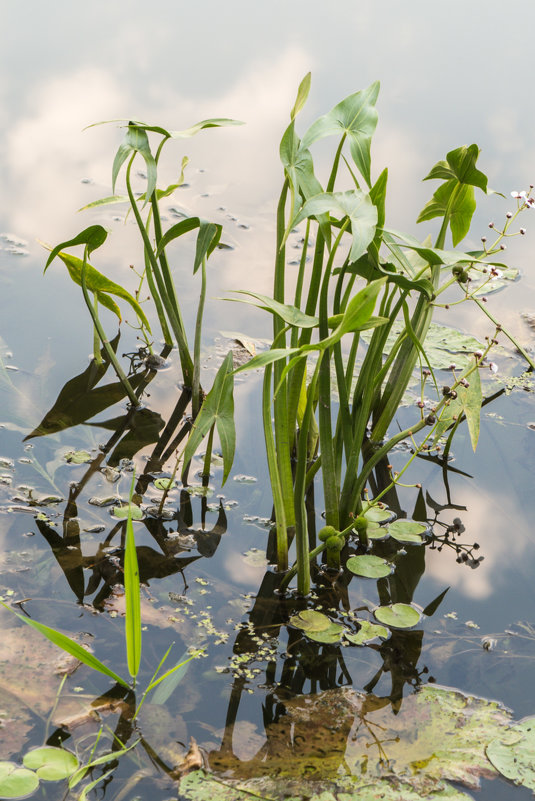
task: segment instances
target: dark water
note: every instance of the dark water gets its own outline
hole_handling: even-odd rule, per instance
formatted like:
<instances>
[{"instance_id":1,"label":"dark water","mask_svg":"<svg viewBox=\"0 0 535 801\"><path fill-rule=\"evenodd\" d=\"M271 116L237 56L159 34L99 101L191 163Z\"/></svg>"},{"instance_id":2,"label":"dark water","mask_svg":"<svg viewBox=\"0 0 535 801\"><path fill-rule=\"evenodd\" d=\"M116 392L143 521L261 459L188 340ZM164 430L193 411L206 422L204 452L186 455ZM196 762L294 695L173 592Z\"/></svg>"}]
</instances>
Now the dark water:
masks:
<instances>
[{"instance_id":1,"label":"dark water","mask_svg":"<svg viewBox=\"0 0 535 801\"><path fill-rule=\"evenodd\" d=\"M103 2L75 10L66 2L36 9L30 20L15 3L6 10L5 77L0 89L4 191L0 204L0 356L6 368L0 375L0 595L8 602L21 601L28 614L73 636L88 632L95 654L126 676L120 594L121 526L89 499L128 495L132 465L128 449L103 451L114 430L103 423L125 414L125 403L109 407L85 425L24 441L54 403L62 386L87 368L92 332L78 291L58 262L42 277L43 252L35 240L57 242L94 221L113 230L112 243L100 267L119 281L130 280L129 266L140 258L131 221L108 209L75 216L76 208L110 192L110 165L119 137L114 127L79 131L96 120L128 116L184 127L206 116L230 116L247 121L243 129L214 132L176 147L165 166L171 181L185 152L191 157L186 186L167 204L168 221L178 210L223 222L229 250L220 252L210 277L205 344L207 377L237 331L259 339L270 334L263 314L217 299L235 288L270 290L274 234L273 212L280 179L277 149L299 79L312 68L313 89L302 126L349 93L380 77L383 85L374 165L391 164L390 225L419 233L413 222L430 192L418 182L450 148L477 140L491 186L507 194L533 182L530 40L534 11L523 1L509 17L488 3L430 5L417 0L408 11L389 1L380 13L373 3L339 3L326 20L318 3L275 4L253 11L241 1L183 9L164 1L158 14L148 20L140 4L132 3L128 19ZM267 727L290 699L346 686L405 699L430 681L504 703L515 720L535 713L532 673L535 656L533 505L535 418L532 392L519 389L484 408L478 453L473 454L466 431L459 430L446 480L440 465L417 459L405 481L421 483L429 519L441 505L434 533L442 533L458 519L467 563L458 564L455 547L408 549L405 573L387 592L425 608L449 587L438 609L414 630L379 648L326 648L299 643L285 624L294 609L272 595L273 577L265 563L271 500L261 438L258 376L237 384L238 448L231 478L221 489L221 467L215 465L208 498L171 492L168 507L182 516L164 525L167 532L181 530L170 548L157 521L149 516L135 527L143 580L144 645L139 687L143 688L172 641L171 666L192 647L205 646L206 656L193 662L163 705L147 702L141 724L145 744L120 762L104 797L176 798L176 783L166 773L183 757L193 736L214 767L231 753L244 764L263 751ZM98 725L82 718L93 701L109 689L109 680L82 667L67 679L58 708L46 726L59 683L51 653L2 610L4 649L0 661L12 664L3 691L35 656L42 667L15 691L25 714L6 738L0 728L0 757L18 758L47 735L85 753ZM509 264L522 268L522 279L488 303L529 348L533 335L520 316L534 308L529 218L528 235L508 245ZM320 582L319 594L328 608L375 607L386 587L354 578L336 594ZM167 422L179 395L177 358L172 353L169 366L149 386L148 409ZM503 214L505 201L489 196L476 216L470 247L476 247L490 220ZM480 798L521 799L528 794L501 781L483 781ZM128 740L128 697L104 715L105 724ZM388 500L400 515L413 516L419 493L411 488ZM184 292L187 326L194 320L197 292L187 276ZM464 311L446 321L474 333L485 333ZM520 362L502 355L498 377L521 372ZM119 353L136 350L135 334L123 325ZM92 463L67 464L65 452L88 449ZM135 454L137 476L146 468L151 444ZM158 504L162 494L147 483L144 504ZM60 498L35 508L31 503L51 494ZM57 540L67 532L72 537L65 552ZM404 464L405 453L393 455L395 468ZM79 727L60 726L80 715ZM485 557L475 570L470 560Z\"/></svg>"}]
</instances>

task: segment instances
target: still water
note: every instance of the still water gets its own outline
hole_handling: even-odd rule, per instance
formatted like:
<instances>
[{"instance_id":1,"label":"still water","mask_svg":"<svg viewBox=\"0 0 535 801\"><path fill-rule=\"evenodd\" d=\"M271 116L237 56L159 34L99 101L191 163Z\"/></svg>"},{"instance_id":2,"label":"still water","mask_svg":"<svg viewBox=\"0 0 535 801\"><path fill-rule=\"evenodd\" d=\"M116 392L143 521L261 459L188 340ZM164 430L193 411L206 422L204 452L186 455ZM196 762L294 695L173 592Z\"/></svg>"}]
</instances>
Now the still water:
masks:
<instances>
[{"instance_id":1,"label":"still water","mask_svg":"<svg viewBox=\"0 0 535 801\"><path fill-rule=\"evenodd\" d=\"M92 344L90 323L76 287L58 261L43 275L43 242L55 244L94 222L113 231L100 268L116 281L128 283L141 258L133 223L120 206L77 213L77 209L110 192L111 162L122 133L113 125L81 130L100 120L127 118L182 129L207 116L242 119L242 127L209 131L169 147L163 171L171 184L187 154L186 183L164 207L168 222L196 214L223 224L226 245L210 266L205 338L206 374L210 376L237 332L261 343L270 334L266 314L220 300L237 287L269 293L274 255L274 213L281 177L277 148L301 77L312 70L312 91L302 119L302 129L348 94L380 78L379 125L372 153L374 175L390 167L389 226L425 237L414 221L431 192L421 179L452 148L475 141L483 148L479 163L498 194L482 199L465 249L476 248L492 219L502 217L512 192L535 183L534 117L530 34L535 23L534 5L521 0L510 13L494 2L409 3L335 2L327 15L318 2L273 3L253 8L246 2L188 4L159 1L149 15L143 3L78 5L57 1L46 4L5 3L0 88L2 194L0 198L0 356L4 365L0 386L0 595L11 602L32 599L25 606L35 618L90 641L97 655L124 673L119 568L120 531L103 499L128 495L131 447L102 449L113 435L113 421L125 413L124 402L93 416L90 423L24 441L54 404L62 387L86 369ZM260 763L266 744L266 727L289 699L348 685L386 698L401 681L403 697L430 681L505 703L515 719L535 714L532 674L535 646L533 625L535 418L532 392L518 389L485 408L477 454L461 429L446 478L439 465L417 459L406 481L421 484L429 518L439 506L435 534L455 526L469 560L459 565L455 547L409 550L407 578L389 591L426 608L449 587L439 607L397 648L398 670L392 669L394 649L343 648L343 655L301 647L280 622L290 614L270 600L265 557L271 501L261 440L258 375L237 384L238 453L229 482L221 489L221 468L215 465L208 498L171 492L168 504L182 513L166 527L175 534L171 551L151 514L135 526L143 582L143 686L172 640L175 662L192 646L206 646L206 656L194 662L170 697L147 703L142 724L145 756L122 761L105 793L108 798L176 797L176 784L165 770L181 760L193 736L211 765L232 773L238 763ZM67 681L56 711L51 714L58 685L53 652L2 610L1 686L17 723L0 729L0 758L17 758L50 735L82 750L96 725L86 719L88 706L108 689L107 679L81 667ZM532 211L525 214L527 235L510 241L507 263L521 269L521 280L489 299L489 307L530 350L534 336L521 314L535 312ZM178 398L179 360L171 353L168 366L151 382L147 408L167 422ZM354 579L347 588L347 609L377 605L384 587ZM189 281L190 255L176 249L188 277L183 293L187 328L194 323L197 288ZM524 798L528 794L499 780L483 782L480 798ZM132 734L120 706L107 705L102 719L125 740ZM411 517L418 499L415 488L400 492L398 512ZM500 359L501 377L522 372L519 361L507 350ZM465 313L442 320L478 335L477 322ZM136 350L135 333L123 323L118 353ZM95 468L66 461L66 452L88 450ZM134 457L140 473L153 447L146 438ZM73 562L56 538L71 526ZM162 493L148 485L144 502L158 505ZM395 468L403 464L403 452L393 455Z\"/></svg>"}]
</instances>

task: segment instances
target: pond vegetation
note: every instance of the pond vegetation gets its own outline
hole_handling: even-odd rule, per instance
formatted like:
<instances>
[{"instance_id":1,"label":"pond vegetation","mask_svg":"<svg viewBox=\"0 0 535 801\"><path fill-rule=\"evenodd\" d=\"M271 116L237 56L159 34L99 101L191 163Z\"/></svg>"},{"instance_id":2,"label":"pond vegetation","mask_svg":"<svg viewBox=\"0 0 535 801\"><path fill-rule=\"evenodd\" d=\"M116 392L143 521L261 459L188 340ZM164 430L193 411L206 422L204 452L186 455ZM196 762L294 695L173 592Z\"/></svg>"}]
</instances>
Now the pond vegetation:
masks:
<instances>
[{"instance_id":1,"label":"pond vegetation","mask_svg":"<svg viewBox=\"0 0 535 801\"><path fill-rule=\"evenodd\" d=\"M465 789L500 775L534 790L535 718L516 723L510 711L498 703L438 686L428 667L417 667L424 650L421 622L436 615L449 588L419 607L413 596L425 569L425 549L454 549L458 563L477 569L483 560L479 543L464 542L462 521L443 522L441 513L457 508L449 489L453 441L465 425L474 451L479 441L481 411L517 385L528 389L534 359L487 308L487 296L519 277L503 260L508 238L526 234L518 218L535 206L532 189L514 193L514 210L505 209L502 223L491 223L477 251L457 248L469 234L477 197L490 194L476 144L454 148L424 178L439 182L417 222L438 221L434 242L390 229L387 223L388 168L372 181L371 144L377 121L378 82L346 98L299 135L296 124L311 87L309 74L300 85L280 147L283 185L277 207L272 296L237 288L224 300L251 304L272 317L272 339L262 348L243 335L229 338L210 387L203 379L203 314L212 262L226 242L221 224L190 216L166 228L161 204L184 184L185 156L176 182L160 188L158 173L163 148L209 129L240 124L230 119L207 119L182 132L125 119L126 133L112 164L112 195L90 203L85 210L125 203L137 226L142 254L132 290L113 281L95 267L109 233L96 223L49 249L45 270L63 264L80 291L93 326L93 357L88 367L65 384L52 408L26 437L26 442L67 432L120 403L121 414L101 424L110 436L99 448L71 447L49 465L26 459L58 495L42 495L20 484L7 509L11 515L29 513L80 608L92 612L99 637L69 636L46 619L47 606L3 590L5 639L19 654L9 669L1 656L0 740L9 759L0 763L0 798L38 797L135 799L157 787L162 799L322 799L467 799ZM241 598L220 580L215 608L209 581L198 574L192 591L185 576L190 564L216 556L232 507L224 496L211 503L213 473L223 487L231 475L236 454L235 379L262 373L259 405L273 506L249 521L268 532L267 547L245 555L256 571L265 569L257 594ZM223 645L233 652L224 664L214 663L204 677L205 702L210 704L210 683L225 678L226 719L223 734L205 722L206 743L184 742L176 700L185 679ZM180 304L185 270L173 268L180 244L195 233L192 273L199 285L195 330L186 331ZM233 737L241 701L261 690L265 739L234 750ZM168 367L178 353L180 389L166 421L151 405L149 390ZM119 335L108 337L102 307L121 320L120 302L136 314L137 352L119 357ZM473 336L436 322L436 312L463 304L478 308L481 319ZM448 500L441 505L413 478L419 464L436 466L443 476ZM334 154L325 187L316 176L311 147L326 138L334 139ZM94 694L66 690L81 664L99 673ZM470 637L435 628L436 648L455 647ZM501 386L494 379L506 344L514 367ZM367 680L354 689L347 653L356 653ZM479 654L507 652L502 634L478 644ZM183 593L155 589L166 577L182 575ZM297 273L289 275L286 248L298 236ZM131 170L143 162L146 190L134 192ZM75 470L64 501L55 475ZM186 652L173 656L169 627L186 643ZM508 633L533 647L535 635L529 627ZM16 464L5 458L3 484L10 487ZM73 660L55 667L54 646ZM119 636L125 639L124 657L109 648ZM375 694L387 674L392 685L387 693ZM109 714L117 715L115 730L105 723ZM3 382L16 392L3 364ZM358 606L348 594L357 583ZM115 194L122 175L126 193ZM111 369L117 380L102 383ZM198 502L201 526L193 521Z\"/></svg>"}]
</instances>

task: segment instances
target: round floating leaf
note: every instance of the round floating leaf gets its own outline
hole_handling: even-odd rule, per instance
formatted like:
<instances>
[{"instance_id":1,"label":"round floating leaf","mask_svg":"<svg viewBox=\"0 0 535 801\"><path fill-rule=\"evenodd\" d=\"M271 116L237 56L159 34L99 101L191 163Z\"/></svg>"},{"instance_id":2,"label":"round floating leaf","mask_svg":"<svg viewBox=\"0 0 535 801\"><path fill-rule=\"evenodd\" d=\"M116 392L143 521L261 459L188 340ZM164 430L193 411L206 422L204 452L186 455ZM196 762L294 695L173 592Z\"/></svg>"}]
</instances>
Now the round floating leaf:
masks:
<instances>
[{"instance_id":1,"label":"round floating leaf","mask_svg":"<svg viewBox=\"0 0 535 801\"><path fill-rule=\"evenodd\" d=\"M140 520L143 516L143 512L137 505L129 503L114 507L113 511L113 515L118 518L123 519L127 519L130 509L131 519L134 520Z\"/></svg>"},{"instance_id":2,"label":"round floating leaf","mask_svg":"<svg viewBox=\"0 0 535 801\"><path fill-rule=\"evenodd\" d=\"M371 506L363 510L363 515L367 520L372 522L379 523L389 521L393 519L394 515L390 510L384 507L376 506Z\"/></svg>"},{"instance_id":3,"label":"round floating leaf","mask_svg":"<svg viewBox=\"0 0 535 801\"><path fill-rule=\"evenodd\" d=\"M358 645L363 645L366 643L378 638L387 639L389 635L388 631L385 627L372 623L367 620L363 620L358 622L360 623L360 629L356 634L348 632L345 632L345 637L352 643Z\"/></svg>"},{"instance_id":4,"label":"round floating leaf","mask_svg":"<svg viewBox=\"0 0 535 801\"><path fill-rule=\"evenodd\" d=\"M387 539L388 533L386 526L381 526L378 522L374 522L370 521L367 527L365 532L368 539L375 540Z\"/></svg>"},{"instance_id":5,"label":"round floating leaf","mask_svg":"<svg viewBox=\"0 0 535 801\"><path fill-rule=\"evenodd\" d=\"M290 623L294 626L308 633L313 631L316 632L327 630L332 624L329 618L325 615L314 610L307 609L300 612L290 618Z\"/></svg>"},{"instance_id":6,"label":"round floating leaf","mask_svg":"<svg viewBox=\"0 0 535 801\"><path fill-rule=\"evenodd\" d=\"M328 628L320 631L314 630L310 631L306 631L307 636L315 642L326 644L335 644L339 642L344 629L342 625L332 622L331 621Z\"/></svg>"},{"instance_id":7,"label":"round floating leaf","mask_svg":"<svg viewBox=\"0 0 535 801\"><path fill-rule=\"evenodd\" d=\"M487 757L497 770L504 776L514 782L535 791L535 718L528 718L513 726L501 736L491 741L486 748Z\"/></svg>"},{"instance_id":8,"label":"round floating leaf","mask_svg":"<svg viewBox=\"0 0 535 801\"><path fill-rule=\"evenodd\" d=\"M170 478L159 478L154 481L154 485L156 489L163 490L168 490L173 488L177 486L176 481Z\"/></svg>"},{"instance_id":9,"label":"round floating leaf","mask_svg":"<svg viewBox=\"0 0 535 801\"><path fill-rule=\"evenodd\" d=\"M409 628L415 626L419 621L422 615L413 606L401 603L397 603L392 605L378 607L374 612L376 619L380 622L390 627L399 628Z\"/></svg>"},{"instance_id":10,"label":"round floating leaf","mask_svg":"<svg viewBox=\"0 0 535 801\"><path fill-rule=\"evenodd\" d=\"M389 524L386 528L389 535L396 540L402 543L406 543L421 544L424 540L424 533L428 530L426 526L416 521L403 519L404 520L396 520Z\"/></svg>"},{"instance_id":11,"label":"round floating leaf","mask_svg":"<svg viewBox=\"0 0 535 801\"><path fill-rule=\"evenodd\" d=\"M26 768L21 767L12 762L0 762L0 798L5 799L11 799L24 798L36 791L39 785L39 779L36 773Z\"/></svg>"},{"instance_id":12,"label":"round floating leaf","mask_svg":"<svg viewBox=\"0 0 535 801\"><path fill-rule=\"evenodd\" d=\"M79 767L79 762L76 756L71 752L65 749L52 747L42 747L31 750L24 756L23 761L25 767L35 770L39 778L46 781L56 781L65 779L72 775Z\"/></svg>"},{"instance_id":13,"label":"round floating leaf","mask_svg":"<svg viewBox=\"0 0 535 801\"><path fill-rule=\"evenodd\" d=\"M67 462L71 464L81 464L86 463L92 460L92 456L88 451L84 450L78 451L70 451L66 453L64 457Z\"/></svg>"},{"instance_id":14,"label":"round floating leaf","mask_svg":"<svg viewBox=\"0 0 535 801\"><path fill-rule=\"evenodd\" d=\"M357 555L350 557L347 561L346 565L349 570L356 575L371 578L380 578L385 577L391 574L392 570L391 564L381 557L370 555Z\"/></svg>"}]
</instances>

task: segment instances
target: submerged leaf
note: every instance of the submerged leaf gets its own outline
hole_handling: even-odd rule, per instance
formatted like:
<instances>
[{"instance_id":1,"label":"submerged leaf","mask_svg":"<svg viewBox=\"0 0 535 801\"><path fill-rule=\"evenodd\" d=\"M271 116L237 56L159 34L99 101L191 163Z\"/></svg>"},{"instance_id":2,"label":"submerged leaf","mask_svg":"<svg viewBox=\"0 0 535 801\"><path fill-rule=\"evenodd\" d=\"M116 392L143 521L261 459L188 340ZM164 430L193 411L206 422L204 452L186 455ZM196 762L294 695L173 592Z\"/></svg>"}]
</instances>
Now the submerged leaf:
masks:
<instances>
[{"instance_id":1,"label":"submerged leaf","mask_svg":"<svg viewBox=\"0 0 535 801\"><path fill-rule=\"evenodd\" d=\"M504 776L515 783L528 788L535 792L535 717L525 719L512 727L490 742L486 749L487 756L496 769Z\"/></svg>"}]
</instances>

